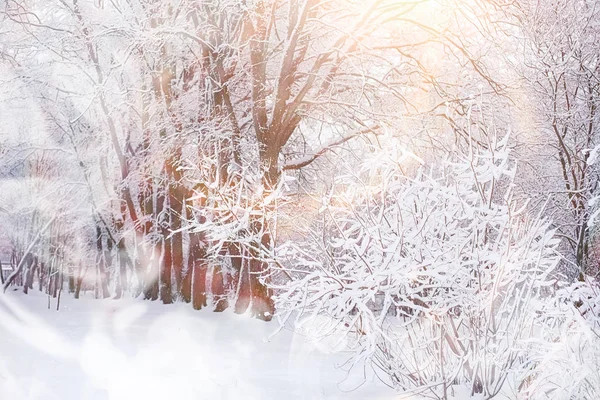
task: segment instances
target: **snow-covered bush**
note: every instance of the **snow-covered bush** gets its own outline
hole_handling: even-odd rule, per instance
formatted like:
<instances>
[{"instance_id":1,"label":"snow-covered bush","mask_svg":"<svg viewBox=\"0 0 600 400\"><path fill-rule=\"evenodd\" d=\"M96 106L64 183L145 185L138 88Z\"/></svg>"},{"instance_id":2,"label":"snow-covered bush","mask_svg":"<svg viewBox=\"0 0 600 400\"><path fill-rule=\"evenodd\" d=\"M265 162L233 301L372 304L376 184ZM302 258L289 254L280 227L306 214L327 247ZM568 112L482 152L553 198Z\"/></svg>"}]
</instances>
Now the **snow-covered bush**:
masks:
<instances>
[{"instance_id":1,"label":"snow-covered bush","mask_svg":"<svg viewBox=\"0 0 600 400\"><path fill-rule=\"evenodd\" d=\"M378 153L358 171L345 179L323 202L319 217L304 241L284 244L278 251L293 279L277 289L276 303L281 318L293 316L317 333L318 338L335 335L355 352L353 360L372 362L398 390L415 390L438 397L445 397L453 384L467 383L473 392L494 396L517 368L534 327L535 313L530 303L542 293L557 262L555 251L557 241L545 220L527 215L526 206L514 198L511 186L514 170L506 139L492 145L490 150L471 154L429 168L421 167L413 178L404 174L402 164L407 157L396 149L383 155Z\"/></svg>"},{"instance_id":2,"label":"snow-covered bush","mask_svg":"<svg viewBox=\"0 0 600 400\"><path fill-rule=\"evenodd\" d=\"M537 328L540 333L536 339L531 341L531 348L528 355L527 366L524 370L519 392L526 398L534 400L591 399L600 398L600 285L596 280L589 278L582 282L578 281L560 288L555 295L541 303Z\"/></svg>"}]
</instances>

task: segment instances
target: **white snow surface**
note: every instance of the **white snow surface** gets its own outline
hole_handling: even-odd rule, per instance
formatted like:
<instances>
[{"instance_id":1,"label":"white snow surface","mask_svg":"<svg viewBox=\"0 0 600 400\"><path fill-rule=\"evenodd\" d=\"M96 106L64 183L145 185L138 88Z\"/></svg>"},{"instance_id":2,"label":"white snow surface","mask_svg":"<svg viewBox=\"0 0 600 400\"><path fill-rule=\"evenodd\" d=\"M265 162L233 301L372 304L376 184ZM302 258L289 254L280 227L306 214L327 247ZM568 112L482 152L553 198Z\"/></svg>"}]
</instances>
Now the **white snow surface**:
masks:
<instances>
[{"instance_id":1,"label":"white snow surface","mask_svg":"<svg viewBox=\"0 0 600 400\"><path fill-rule=\"evenodd\" d=\"M397 399L396 393L379 382L370 371L364 378L364 369L355 369L349 375L341 365L348 357L345 353L327 354L298 334L286 329L274 335L278 323L267 323L228 312L194 311L189 304L163 305L159 303L130 299L113 300L73 299L63 294L59 311L56 310L56 299L51 299L48 310L48 297L37 292L25 295L19 291L12 291L0 296L0 400L42 400L225 399Z\"/></svg>"},{"instance_id":2,"label":"white snow surface","mask_svg":"<svg viewBox=\"0 0 600 400\"><path fill-rule=\"evenodd\" d=\"M0 400L163 400L242 399L246 400L345 399L417 399L421 397L397 393L380 382L370 368L354 368L349 372L344 365L349 355L286 328L274 335L278 327L276 322L267 323L231 312L215 313L208 310L194 311L189 304L163 305L159 303L132 299L113 300L75 299L63 294L58 312L56 300L33 290L28 296L17 290L0 294ZM456 392L456 399L467 397Z\"/></svg>"}]
</instances>

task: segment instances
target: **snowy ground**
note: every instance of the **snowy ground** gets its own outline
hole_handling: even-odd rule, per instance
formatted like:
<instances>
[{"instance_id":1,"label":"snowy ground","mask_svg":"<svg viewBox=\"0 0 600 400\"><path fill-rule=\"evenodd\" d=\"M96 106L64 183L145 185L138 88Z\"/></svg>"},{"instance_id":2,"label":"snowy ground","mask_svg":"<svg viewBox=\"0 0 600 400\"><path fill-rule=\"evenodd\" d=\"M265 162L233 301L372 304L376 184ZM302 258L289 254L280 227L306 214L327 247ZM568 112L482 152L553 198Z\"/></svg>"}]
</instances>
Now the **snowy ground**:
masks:
<instances>
[{"instance_id":1,"label":"snowy ground","mask_svg":"<svg viewBox=\"0 0 600 400\"><path fill-rule=\"evenodd\" d=\"M168 306L137 300L74 300L65 295L61 301L60 310L56 312L56 300L52 299L48 310L48 297L38 293L11 292L0 296L0 400L46 400L221 399L267 400L324 399L404 399L376 380L371 372L365 380L362 370L355 370L349 375L340 365L348 358L345 353L326 354L299 335L287 330L272 336L277 323L266 323L230 313L195 312L189 305L177 304Z\"/></svg>"}]
</instances>

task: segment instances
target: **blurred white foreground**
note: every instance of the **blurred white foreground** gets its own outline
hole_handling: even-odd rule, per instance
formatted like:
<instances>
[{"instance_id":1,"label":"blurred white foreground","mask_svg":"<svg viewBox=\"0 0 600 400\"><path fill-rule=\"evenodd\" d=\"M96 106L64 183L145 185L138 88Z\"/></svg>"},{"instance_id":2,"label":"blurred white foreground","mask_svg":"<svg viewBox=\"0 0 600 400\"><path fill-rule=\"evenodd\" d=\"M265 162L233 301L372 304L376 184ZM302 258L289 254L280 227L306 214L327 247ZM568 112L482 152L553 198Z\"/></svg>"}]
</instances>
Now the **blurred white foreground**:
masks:
<instances>
[{"instance_id":1,"label":"blurred white foreground","mask_svg":"<svg viewBox=\"0 0 600 400\"><path fill-rule=\"evenodd\" d=\"M49 310L47 296L34 292L27 295L14 291L0 296L0 400L39 400L170 399L261 399L385 399L398 398L394 392L377 381L368 370L366 380L361 369L356 369L349 375L341 365L349 357L343 353L329 354L322 344L317 348L300 335L287 331L271 336L277 325L229 313L216 314L209 311L193 311L189 305L177 304L168 306L132 299L114 300L71 299L67 294L61 299L60 310L56 312L56 299L51 300Z\"/></svg>"}]
</instances>

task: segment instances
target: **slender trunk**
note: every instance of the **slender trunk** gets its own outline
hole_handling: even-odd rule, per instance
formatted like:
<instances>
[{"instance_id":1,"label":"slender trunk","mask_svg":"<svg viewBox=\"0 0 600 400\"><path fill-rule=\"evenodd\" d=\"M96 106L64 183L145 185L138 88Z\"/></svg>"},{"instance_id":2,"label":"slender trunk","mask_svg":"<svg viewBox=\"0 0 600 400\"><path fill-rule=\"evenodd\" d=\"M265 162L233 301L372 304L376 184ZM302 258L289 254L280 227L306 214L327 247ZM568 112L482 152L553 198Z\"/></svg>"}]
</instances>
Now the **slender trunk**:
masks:
<instances>
[{"instance_id":1,"label":"slender trunk","mask_svg":"<svg viewBox=\"0 0 600 400\"><path fill-rule=\"evenodd\" d=\"M158 243L152 243L150 255L147 260L143 260L146 265L142 265L143 273L142 282L144 290L144 299L149 300L157 300L159 296L159 273L160 253L161 249ZM155 233L156 228L156 217L161 211L156 203L162 203L159 201L155 202L154 199L153 187L151 179L147 179L146 190L141 195L140 203L143 204L144 214L147 218L144 231L146 237L150 236Z\"/></svg>"},{"instance_id":2,"label":"slender trunk","mask_svg":"<svg viewBox=\"0 0 600 400\"><path fill-rule=\"evenodd\" d=\"M50 278L49 282L50 286L48 292L48 293L52 298L56 298L57 294L58 284L58 274L57 270L56 253L55 255L51 262L50 274Z\"/></svg>"},{"instance_id":3,"label":"slender trunk","mask_svg":"<svg viewBox=\"0 0 600 400\"><path fill-rule=\"evenodd\" d=\"M172 261L173 269L175 277L176 285L176 289L177 293L182 294L183 288L184 273L183 268L184 263L183 250L183 241L182 232L180 231L171 236ZM173 226L173 229L180 229L181 225L180 221L176 226ZM180 219L180 216L173 216L174 219Z\"/></svg>"},{"instance_id":4,"label":"slender trunk","mask_svg":"<svg viewBox=\"0 0 600 400\"><path fill-rule=\"evenodd\" d=\"M198 244L198 239L193 237L198 235L190 232L188 235L189 241L187 251L187 260L181 260L182 264L185 264L185 268L182 272L182 282L181 295L183 300L187 303L191 303L192 297L193 265L193 243L196 243L196 247ZM181 221L185 220L188 217L187 200L193 196L193 192L189 189L186 188L184 194L182 201L181 214ZM181 249L183 253L183 234L182 232L181 241Z\"/></svg>"},{"instance_id":5,"label":"slender trunk","mask_svg":"<svg viewBox=\"0 0 600 400\"><path fill-rule=\"evenodd\" d=\"M207 306L206 285L207 262L199 234L195 233L191 233L190 238L190 250L188 262L188 270L191 274L190 279L192 295L193 308L199 310Z\"/></svg>"},{"instance_id":6,"label":"slender trunk","mask_svg":"<svg viewBox=\"0 0 600 400\"><path fill-rule=\"evenodd\" d=\"M106 246L104 254L106 256L104 257L105 261L104 268L105 268L103 277L106 284L106 289L105 294L110 295L108 285L109 280L110 282L110 273L113 269L113 265L114 255L113 251L115 243L114 244L113 240L107 231L106 242Z\"/></svg>"},{"instance_id":7,"label":"slender trunk","mask_svg":"<svg viewBox=\"0 0 600 400\"><path fill-rule=\"evenodd\" d=\"M46 263L42 262L41 261L39 269L38 284L38 289L41 293L45 286L47 275Z\"/></svg>"},{"instance_id":8,"label":"slender trunk","mask_svg":"<svg viewBox=\"0 0 600 400\"><path fill-rule=\"evenodd\" d=\"M172 284L171 279L173 262L172 257L171 240L167 238L168 232L163 232L163 256L161 272L160 283L160 295L161 299L164 304L170 304L173 302L172 293Z\"/></svg>"},{"instance_id":9,"label":"slender trunk","mask_svg":"<svg viewBox=\"0 0 600 400\"><path fill-rule=\"evenodd\" d=\"M220 266L213 266L212 270L211 283L211 289L213 301L214 311L217 312L221 312L227 309L229 305L227 297L227 289L226 291L227 283L224 274Z\"/></svg>"},{"instance_id":10,"label":"slender trunk","mask_svg":"<svg viewBox=\"0 0 600 400\"><path fill-rule=\"evenodd\" d=\"M109 279L106 267L105 266L105 262L104 257L102 261L99 265L100 270L99 271L100 285L102 292L102 298L106 298L110 297L110 291L108 285Z\"/></svg>"},{"instance_id":11,"label":"slender trunk","mask_svg":"<svg viewBox=\"0 0 600 400\"><path fill-rule=\"evenodd\" d=\"M57 264L56 282L55 280L54 298L59 297L64 285L64 275L63 271L62 262L61 262ZM58 302L60 301L59 299Z\"/></svg>"},{"instance_id":12,"label":"slender trunk","mask_svg":"<svg viewBox=\"0 0 600 400\"><path fill-rule=\"evenodd\" d=\"M192 299L192 282L194 267L194 259L193 252L191 244L191 239L194 234L192 233L190 236L190 247L188 250L188 254L186 266L185 270L183 272L181 294L182 298L186 303L190 303Z\"/></svg>"},{"instance_id":13,"label":"slender trunk","mask_svg":"<svg viewBox=\"0 0 600 400\"><path fill-rule=\"evenodd\" d=\"M235 312L241 314L246 312L251 303L251 286L249 273L248 269L249 265L248 261L243 258L242 250L237 245L231 245L229 249L229 254L232 265L235 271L233 278L236 286L235 307Z\"/></svg>"},{"instance_id":14,"label":"slender trunk","mask_svg":"<svg viewBox=\"0 0 600 400\"><path fill-rule=\"evenodd\" d=\"M207 266L206 261L202 259L198 259L194 264L193 277L193 309L199 310L207 306L206 285L206 280Z\"/></svg>"},{"instance_id":15,"label":"slender trunk","mask_svg":"<svg viewBox=\"0 0 600 400\"><path fill-rule=\"evenodd\" d=\"M181 230L184 208L185 188L181 185L182 173L177 169L177 165L181 157L181 149L177 149L174 155L166 162L166 168L170 181L168 188L171 221L170 222L171 230L174 232L171 240L172 260L172 266L175 278L176 289L177 293L182 293L183 277L183 238Z\"/></svg>"},{"instance_id":16,"label":"slender trunk","mask_svg":"<svg viewBox=\"0 0 600 400\"><path fill-rule=\"evenodd\" d=\"M78 273L76 285L74 297L75 299L79 299L85 275L87 271L87 267L85 268L84 269L80 263L79 268L79 273Z\"/></svg>"},{"instance_id":17,"label":"slender trunk","mask_svg":"<svg viewBox=\"0 0 600 400\"><path fill-rule=\"evenodd\" d=\"M23 288L24 293L27 294L29 289L33 289L33 281L34 275L38 267L38 258L32 256L28 263L25 282Z\"/></svg>"},{"instance_id":18,"label":"slender trunk","mask_svg":"<svg viewBox=\"0 0 600 400\"><path fill-rule=\"evenodd\" d=\"M96 283L95 292L96 298L106 298L110 296L108 285L108 278L106 268L106 253L104 250L102 230L98 224L96 227L96 244L97 248L96 265Z\"/></svg>"},{"instance_id":19,"label":"slender trunk","mask_svg":"<svg viewBox=\"0 0 600 400\"><path fill-rule=\"evenodd\" d=\"M73 293L75 292L76 284L74 268L71 266L69 270L68 287L68 289L69 293Z\"/></svg>"},{"instance_id":20,"label":"slender trunk","mask_svg":"<svg viewBox=\"0 0 600 400\"><path fill-rule=\"evenodd\" d=\"M190 303L192 300L192 285L194 268L195 252L192 245L194 233L190 233L190 242L188 252L187 263L186 268L183 273L181 294L182 298L186 303Z\"/></svg>"}]
</instances>

